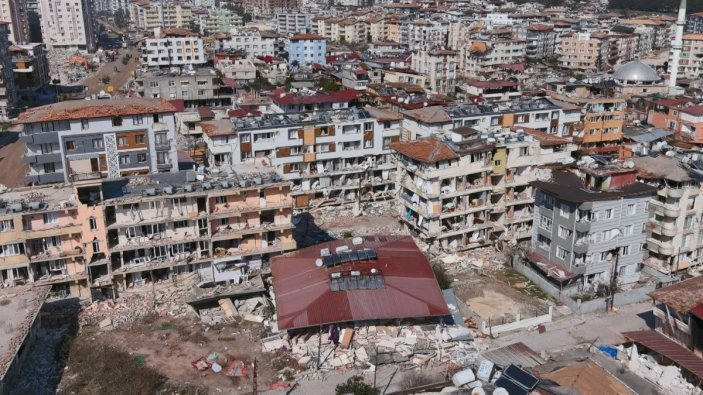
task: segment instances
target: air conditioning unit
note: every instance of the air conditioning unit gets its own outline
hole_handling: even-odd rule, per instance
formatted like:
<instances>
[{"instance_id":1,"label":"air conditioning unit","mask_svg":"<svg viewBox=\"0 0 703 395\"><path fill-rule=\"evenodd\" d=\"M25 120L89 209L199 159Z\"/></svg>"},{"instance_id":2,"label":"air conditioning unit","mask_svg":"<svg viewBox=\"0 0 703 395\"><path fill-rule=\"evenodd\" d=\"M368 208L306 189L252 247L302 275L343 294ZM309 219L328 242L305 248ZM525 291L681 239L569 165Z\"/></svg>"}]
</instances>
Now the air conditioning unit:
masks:
<instances>
[{"instance_id":1,"label":"air conditioning unit","mask_svg":"<svg viewBox=\"0 0 703 395\"><path fill-rule=\"evenodd\" d=\"M190 184L185 184L184 186L184 190L187 192L192 192L193 190L193 186Z\"/></svg>"},{"instance_id":2,"label":"air conditioning unit","mask_svg":"<svg viewBox=\"0 0 703 395\"><path fill-rule=\"evenodd\" d=\"M145 190L146 195L149 196L155 196L156 194L156 189L154 188L149 188Z\"/></svg>"},{"instance_id":3,"label":"air conditioning unit","mask_svg":"<svg viewBox=\"0 0 703 395\"><path fill-rule=\"evenodd\" d=\"M210 182L204 182L202 185L202 186L204 190L208 190L212 188L212 186Z\"/></svg>"},{"instance_id":4,"label":"air conditioning unit","mask_svg":"<svg viewBox=\"0 0 703 395\"><path fill-rule=\"evenodd\" d=\"M164 188L164 192L167 194L172 194L174 193L174 189L173 186L165 186Z\"/></svg>"},{"instance_id":5,"label":"air conditioning unit","mask_svg":"<svg viewBox=\"0 0 703 395\"><path fill-rule=\"evenodd\" d=\"M28 203L28 208L31 210L36 210L40 209L42 203L33 201Z\"/></svg>"},{"instance_id":6,"label":"air conditioning unit","mask_svg":"<svg viewBox=\"0 0 703 395\"><path fill-rule=\"evenodd\" d=\"M15 203L10 205L10 210L13 212L21 212L23 209L23 207L21 203Z\"/></svg>"},{"instance_id":7,"label":"air conditioning unit","mask_svg":"<svg viewBox=\"0 0 703 395\"><path fill-rule=\"evenodd\" d=\"M225 180L226 181L222 181L221 184L222 188L228 188L229 186L229 182Z\"/></svg>"}]
</instances>

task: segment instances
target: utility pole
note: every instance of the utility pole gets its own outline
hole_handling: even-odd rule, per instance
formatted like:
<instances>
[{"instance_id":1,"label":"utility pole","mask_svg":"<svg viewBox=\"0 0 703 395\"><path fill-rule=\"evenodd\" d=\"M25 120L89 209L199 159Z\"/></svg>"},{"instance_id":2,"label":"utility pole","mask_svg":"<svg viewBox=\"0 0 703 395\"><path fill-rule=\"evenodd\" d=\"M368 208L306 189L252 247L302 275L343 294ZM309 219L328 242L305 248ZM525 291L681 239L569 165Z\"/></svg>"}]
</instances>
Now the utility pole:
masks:
<instances>
[{"instance_id":1,"label":"utility pole","mask_svg":"<svg viewBox=\"0 0 703 395\"><path fill-rule=\"evenodd\" d=\"M253 381L252 386L252 394L255 395L257 394L257 361L256 357L254 357L253 366L253 373L252 377Z\"/></svg>"},{"instance_id":2,"label":"utility pole","mask_svg":"<svg viewBox=\"0 0 703 395\"><path fill-rule=\"evenodd\" d=\"M609 292L610 294L609 307L609 311L613 311L614 303L615 291L617 284L617 276L619 260L620 252L620 247L617 247L615 251L615 262L611 277L610 288Z\"/></svg>"}]
</instances>

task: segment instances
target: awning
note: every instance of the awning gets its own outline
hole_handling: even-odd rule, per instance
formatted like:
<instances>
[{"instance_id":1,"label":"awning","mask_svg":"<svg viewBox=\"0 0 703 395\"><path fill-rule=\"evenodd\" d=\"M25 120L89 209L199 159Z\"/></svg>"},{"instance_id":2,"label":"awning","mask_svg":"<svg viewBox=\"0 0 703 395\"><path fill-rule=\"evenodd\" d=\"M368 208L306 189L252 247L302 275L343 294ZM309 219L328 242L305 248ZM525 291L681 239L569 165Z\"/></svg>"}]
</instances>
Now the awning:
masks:
<instances>
[{"instance_id":1,"label":"awning","mask_svg":"<svg viewBox=\"0 0 703 395\"><path fill-rule=\"evenodd\" d=\"M645 331L623 332L622 335L628 340L639 344L671 360L678 366L694 375L703 381L703 360L684 347L667 338L660 333L653 330Z\"/></svg>"}]
</instances>

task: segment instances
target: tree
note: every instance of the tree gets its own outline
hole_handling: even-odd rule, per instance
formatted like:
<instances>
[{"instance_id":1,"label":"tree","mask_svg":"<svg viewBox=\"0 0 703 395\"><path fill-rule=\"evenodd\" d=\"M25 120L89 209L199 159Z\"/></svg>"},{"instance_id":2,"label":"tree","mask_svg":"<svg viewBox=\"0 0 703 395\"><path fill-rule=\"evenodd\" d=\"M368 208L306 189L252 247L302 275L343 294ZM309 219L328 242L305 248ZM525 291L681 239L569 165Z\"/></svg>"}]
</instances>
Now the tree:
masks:
<instances>
[{"instance_id":1,"label":"tree","mask_svg":"<svg viewBox=\"0 0 703 395\"><path fill-rule=\"evenodd\" d=\"M335 81L329 78L323 78L319 80L317 86L328 92L335 92L340 90L341 88Z\"/></svg>"},{"instance_id":2,"label":"tree","mask_svg":"<svg viewBox=\"0 0 703 395\"><path fill-rule=\"evenodd\" d=\"M374 388L370 385L364 382L363 377L359 376L353 376L344 383L337 385L335 389L335 394L338 395L350 394L357 395L376 395L381 394L379 390Z\"/></svg>"},{"instance_id":3,"label":"tree","mask_svg":"<svg viewBox=\"0 0 703 395\"><path fill-rule=\"evenodd\" d=\"M114 17L114 21L116 26L120 28L124 28L128 25L127 16L126 12L121 8L115 12Z\"/></svg>"}]
</instances>

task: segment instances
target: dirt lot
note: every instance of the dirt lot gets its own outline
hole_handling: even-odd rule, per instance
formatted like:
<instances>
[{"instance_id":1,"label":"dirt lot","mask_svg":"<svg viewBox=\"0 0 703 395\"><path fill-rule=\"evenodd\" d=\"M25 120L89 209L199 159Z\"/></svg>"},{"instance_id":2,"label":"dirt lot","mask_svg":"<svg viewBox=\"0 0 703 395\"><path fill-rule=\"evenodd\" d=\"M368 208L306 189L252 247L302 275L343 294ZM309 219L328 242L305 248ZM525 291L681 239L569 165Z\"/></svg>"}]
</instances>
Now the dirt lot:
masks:
<instances>
[{"instance_id":1,"label":"dirt lot","mask_svg":"<svg viewBox=\"0 0 703 395\"><path fill-rule=\"evenodd\" d=\"M493 271L481 272L466 272L455 276L454 287L457 298L465 302L470 309L484 319L499 320L504 317L513 317L519 313L524 317L537 314L544 314L548 309L548 297L541 292L532 282L519 274L509 269L500 269Z\"/></svg>"},{"instance_id":2,"label":"dirt lot","mask_svg":"<svg viewBox=\"0 0 703 395\"><path fill-rule=\"evenodd\" d=\"M28 169L28 165L23 162L22 157L26 148L24 143L19 140L19 134L15 132L0 132L0 168L3 168L0 172L0 183L8 187L13 187L24 186L26 173Z\"/></svg>"},{"instance_id":3,"label":"dirt lot","mask_svg":"<svg viewBox=\"0 0 703 395\"><path fill-rule=\"evenodd\" d=\"M119 54L114 62L102 63L97 71L78 83L81 85L85 85L87 89L86 94L88 95L97 94L102 90L106 91L108 86L113 86L116 92L124 87L127 82L131 79L134 71L138 67L139 50L133 46L128 48L119 50ZM122 59L126 54L130 54L131 58L126 66L122 64ZM109 75L111 81L107 84L102 84L102 78ZM113 71L116 66L118 72Z\"/></svg>"},{"instance_id":4,"label":"dirt lot","mask_svg":"<svg viewBox=\"0 0 703 395\"><path fill-rule=\"evenodd\" d=\"M100 392L101 375L87 372L101 367L108 371L121 368L108 363L101 363L94 366L82 366L100 358L100 352L105 352L105 346L110 346L110 352L121 354L122 363L134 368L134 363L154 370L144 372L139 378L140 382L125 383L125 392L119 388L111 388L112 393L129 393L129 388L140 388L145 393L182 388L188 389L187 393L194 393L198 390L210 393L225 393L230 394L253 393L253 375L252 362L256 357L258 390L266 389L277 380L275 370L287 366L294 368L295 363L272 354L262 354L261 346L262 325L243 321L236 325L206 328L194 321L147 318L129 328L105 332L85 328L71 346L66 370L59 388L59 392L95 393ZM247 377L228 377L222 372L216 374L211 369L200 373L190 363L201 357L206 357L214 352L218 353L217 361L225 370L234 360L242 360L250 366ZM129 355L129 361L124 361L124 354ZM88 357L84 356L86 352L95 354Z\"/></svg>"}]
</instances>

